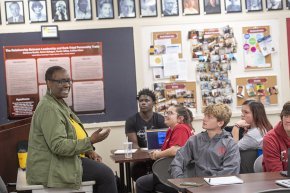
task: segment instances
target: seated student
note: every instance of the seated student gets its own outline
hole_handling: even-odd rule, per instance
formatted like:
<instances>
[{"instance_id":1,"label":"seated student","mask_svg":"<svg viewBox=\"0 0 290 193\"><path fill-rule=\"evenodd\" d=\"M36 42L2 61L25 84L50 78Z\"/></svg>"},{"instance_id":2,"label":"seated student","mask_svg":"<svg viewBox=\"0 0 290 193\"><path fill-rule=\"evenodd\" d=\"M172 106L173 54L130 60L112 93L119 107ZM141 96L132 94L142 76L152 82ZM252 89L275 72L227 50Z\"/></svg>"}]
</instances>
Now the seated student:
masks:
<instances>
[{"instance_id":1,"label":"seated student","mask_svg":"<svg viewBox=\"0 0 290 193\"><path fill-rule=\"evenodd\" d=\"M284 104L284 105L280 115L281 120L274 128L274 129L267 133L268 134L264 137L263 144L263 169L267 172L284 171L288 169L288 148L290 148L290 101L289 101Z\"/></svg>"},{"instance_id":2,"label":"seated student","mask_svg":"<svg viewBox=\"0 0 290 193\"><path fill-rule=\"evenodd\" d=\"M170 106L165 113L165 122L169 127L168 131L167 131L165 140L162 146L161 151L157 150L151 153L150 157L154 160L165 157L172 157L176 155L177 150L185 144L188 139L193 133L193 129L191 123L193 119L191 111L184 107L175 105L176 106ZM136 187L137 193L146 193L152 192L156 190L164 192L176 192L176 190L172 188L166 186L160 183L157 179L153 177L153 174L148 174L137 179L136 183L137 189Z\"/></svg>"},{"instance_id":3,"label":"seated student","mask_svg":"<svg viewBox=\"0 0 290 193\"><path fill-rule=\"evenodd\" d=\"M263 138L268 131L272 129L272 126L267 117L264 106L262 103L254 100L246 100L242 105L242 119L237 122L234 126L232 130L232 135L234 139L238 144L240 150L257 149L262 149L263 143ZM244 132L241 139L240 139L239 135L240 129L241 127Z\"/></svg>"},{"instance_id":4,"label":"seated student","mask_svg":"<svg viewBox=\"0 0 290 193\"><path fill-rule=\"evenodd\" d=\"M240 155L238 145L234 141L229 132L223 130L230 120L232 114L230 108L224 104L216 104L207 106L204 111L203 125L202 126L206 131L200 133L189 138L186 144L181 148L180 148L170 166L170 170L172 178L180 178L204 176L209 176L230 175L239 174L240 166Z\"/></svg>"},{"instance_id":5,"label":"seated student","mask_svg":"<svg viewBox=\"0 0 290 193\"><path fill-rule=\"evenodd\" d=\"M156 101L156 97L153 91L146 88L139 91L137 98L139 106L140 111L135 114L127 119L125 125L125 131L127 138L128 136L128 141L133 142L133 148L147 148L147 142L145 136L145 130L150 129L167 128L167 125L165 125L163 116L153 111L153 107ZM146 174L151 171L152 162L134 162L132 165L132 177L134 181L139 177Z\"/></svg>"}]
</instances>

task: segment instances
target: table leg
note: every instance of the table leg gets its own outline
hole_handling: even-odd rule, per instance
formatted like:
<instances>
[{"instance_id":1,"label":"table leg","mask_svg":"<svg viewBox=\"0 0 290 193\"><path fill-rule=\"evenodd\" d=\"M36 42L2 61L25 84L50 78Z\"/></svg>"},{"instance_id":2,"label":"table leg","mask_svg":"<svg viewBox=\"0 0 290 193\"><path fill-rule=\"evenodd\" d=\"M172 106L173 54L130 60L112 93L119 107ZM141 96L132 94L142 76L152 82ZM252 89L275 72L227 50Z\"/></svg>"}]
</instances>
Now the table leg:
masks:
<instances>
[{"instance_id":1,"label":"table leg","mask_svg":"<svg viewBox=\"0 0 290 193\"><path fill-rule=\"evenodd\" d=\"M128 162L125 163L126 171L126 176L127 188L127 192L132 192L131 187L131 178L130 167L130 163Z\"/></svg>"},{"instance_id":2,"label":"table leg","mask_svg":"<svg viewBox=\"0 0 290 193\"><path fill-rule=\"evenodd\" d=\"M124 163L119 163L120 178L121 188L123 190L125 190L124 183L125 178L124 177Z\"/></svg>"}]
</instances>

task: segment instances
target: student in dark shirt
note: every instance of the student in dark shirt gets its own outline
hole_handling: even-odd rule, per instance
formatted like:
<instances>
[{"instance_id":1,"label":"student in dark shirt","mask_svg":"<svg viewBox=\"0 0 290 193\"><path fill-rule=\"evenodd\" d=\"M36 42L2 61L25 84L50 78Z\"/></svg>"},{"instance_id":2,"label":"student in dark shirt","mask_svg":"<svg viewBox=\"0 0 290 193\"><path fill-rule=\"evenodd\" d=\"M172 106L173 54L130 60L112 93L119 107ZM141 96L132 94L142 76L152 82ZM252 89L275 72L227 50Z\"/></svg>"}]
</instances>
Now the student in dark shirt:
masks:
<instances>
[{"instance_id":1,"label":"student in dark shirt","mask_svg":"<svg viewBox=\"0 0 290 193\"><path fill-rule=\"evenodd\" d=\"M207 13L211 13L209 14L216 13L220 13L221 11L220 5L219 4L219 0L208 0L208 2L205 7L204 11Z\"/></svg>"},{"instance_id":2,"label":"student in dark shirt","mask_svg":"<svg viewBox=\"0 0 290 193\"><path fill-rule=\"evenodd\" d=\"M147 146L145 131L150 129L167 128L164 122L164 117L161 115L153 111L153 107L156 101L156 97L153 91L146 88L138 92L137 98L139 106L140 111L135 114L127 119L125 125L125 131L127 138L128 136L128 141L133 142L133 148L146 148ZM152 164L150 160L150 163L142 162L135 162L132 166L132 177L134 181L139 177L146 174L150 171Z\"/></svg>"}]
</instances>

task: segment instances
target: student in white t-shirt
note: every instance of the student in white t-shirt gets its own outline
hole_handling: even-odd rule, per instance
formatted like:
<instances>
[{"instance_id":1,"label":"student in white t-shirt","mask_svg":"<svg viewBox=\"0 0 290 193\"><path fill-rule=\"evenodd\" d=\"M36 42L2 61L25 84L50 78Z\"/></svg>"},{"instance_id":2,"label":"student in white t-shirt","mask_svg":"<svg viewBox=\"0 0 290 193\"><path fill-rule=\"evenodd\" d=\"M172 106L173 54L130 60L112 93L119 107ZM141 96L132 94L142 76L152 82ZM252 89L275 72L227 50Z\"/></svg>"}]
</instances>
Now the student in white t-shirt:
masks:
<instances>
[{"instance_id":1,"label":"student in white t-shirt","mask_svg":"<svg viewBox=\"0 0 290 193\"><path fill-rule=\"evenodd\" d=\"M242 119L237 122L234 126L232 130L232 134L234 139L238 144L240 150L257 149L261 149L263 144L263 138L267 132L273 128L266 115L265 109L263 104L260 102L253 100L246 100L242 105ZM239 139L239 132L240 128L245 130L241 139Z\"/></svg>"}]
</instances>

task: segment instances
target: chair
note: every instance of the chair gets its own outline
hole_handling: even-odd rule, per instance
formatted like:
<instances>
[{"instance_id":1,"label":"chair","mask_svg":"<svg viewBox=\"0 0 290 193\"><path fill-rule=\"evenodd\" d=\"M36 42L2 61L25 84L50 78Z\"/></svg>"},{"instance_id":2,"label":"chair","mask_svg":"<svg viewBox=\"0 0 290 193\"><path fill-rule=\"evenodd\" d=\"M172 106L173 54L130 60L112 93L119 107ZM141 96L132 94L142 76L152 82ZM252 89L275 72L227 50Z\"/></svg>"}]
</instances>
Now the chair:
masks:
<instances>
[{"instance_id":1,"label":"chair","mask_svg":"<svg viewBox=\"0 0 290 193\"><path fill-rule=\"evenodd\" d=\"M277 189L273 189L265 190L257 192L258 193L289 193L290 192L290 188L279 188Z\"/></svg>"},{"instance_id":2,"label":"chair","mask_svg":"<svg viewBox=\"0 0 290 193\"><path fill-rule=\"evenodd\" d=\"M241 163L240 166L240 174L249 173L254 173L254 163L257 158L257 150L255 149L250 149L248 150L240 150Z\"/></svg>"},{"instance_id":3,"label":"chair","mask_svg":"<svg viewBox=\"0 0 290 193\"><path fill-rule=\"evenodd\" d=\"M254 171L255 173L262 172L263 172L263 168L262 164L263 158L263 154L262 154L255 160L254 165Z\"/></svg>"},{"instance_id":4,"label":"chair","mask_svg":"<svg viewBox=\"0 0 290 193\"><path fill-rule=\"evenodd\" d=\"M5 184L2 179L0 175L0 192L3 193L8 193L8 191Z\"/></svg>"},{"instance_id":5,"label":"chair","mask_svg":"<svg viewBox=\"0 0 290 193\"><path fill-rule=\"evenodd\" d=\"M175 157L164 157L166 158L161 158L155 161L152 167L153 174L158 178L160 182L170 187L172 187L171 186L168 181L169 178L171 177L168 170L169 168L169 166L174 158Z\"/></svg>"}]
</instances>

